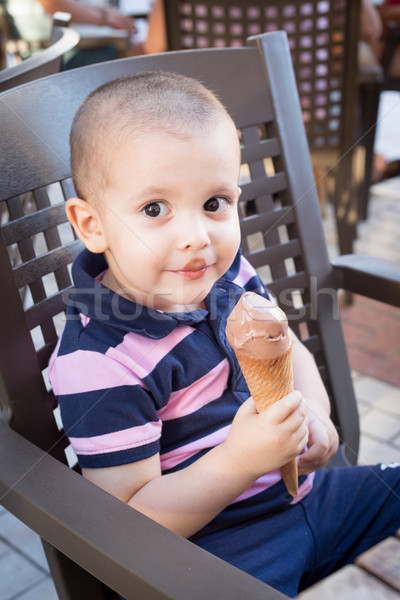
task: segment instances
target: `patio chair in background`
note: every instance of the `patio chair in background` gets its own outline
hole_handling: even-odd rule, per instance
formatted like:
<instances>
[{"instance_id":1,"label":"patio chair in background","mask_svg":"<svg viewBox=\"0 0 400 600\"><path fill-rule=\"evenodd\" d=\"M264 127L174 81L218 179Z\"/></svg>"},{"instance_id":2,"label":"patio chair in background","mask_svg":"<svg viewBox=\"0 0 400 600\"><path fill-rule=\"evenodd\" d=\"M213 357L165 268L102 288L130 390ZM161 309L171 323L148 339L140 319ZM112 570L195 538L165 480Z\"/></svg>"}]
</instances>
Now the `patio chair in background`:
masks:
<instances>
[{"instance_id":1,"label":"patio chair in background","mask_svg":"<svg viewBox=\"0 0 400 600\"><path fill-rule=\"evenodd\" d=\"M37 51L46 47L51 33L53 19L51 14L47 13L38 0L0 0L0 9L3 13L8 41L8 45L17 60L25 59L37 53ZM74 46L73 51L69 52L64 62L66 69L126 56L128 52L130 43L130 35L128 31L107 26L102 26L91 24L79 24L72 19L71 29L75 30L79 36L78 43ZM90 1L86 4L90 5Z\"/></svg>"},{"instance_id":2,"label":"patio chair in background","mask_svg":"<svg viewBox=\"0 0 400 600\"><path fill-rule=\"evenodd\" d=\"M68 267L81 248L65 216L64 199L74 194L69 163L69 129L79 103L97 86L116 77L144 70L171 70L198 78L220 96L241 132L243 172L240 205L243 250L285 310L291 326L314 355L332 403L333 418L340 434L341 448L335 460L339 463L356 463L359 439L358 415L340 322L336 290L340 287L400 306L400 275L388 263L358 256L341 257L332 265L328 258L320 213L286 33L276 32L250 38L248 47L198 50L122 59L57 74L3 94L0 98L0 203L5 204L9 216L0 229L0 268L2 284L0 299L0 458L0 503L41 536L60 599L110 598L110 588L128 598L199 600L203 598L269 600L284 598L279 592L218 559L135 511L81 477L73 463L67 440L57 418L56 404L47 380L47 365L63 320L66 300L73 290ZM36 209L25 215L19 196L31 190ZM8 253L16 247L21 258L13 268ZM255 213L247 217L245 205L253 200ZM28 291L21 302L21 289Z\"/></svg>"},{"instance_id":3,"label":"patio chair in background","mask_svg":"<svg viewBox=\"0 0 400 600\"><path fill-rule=\"evenodd\" d=\"M53 22L54 26L50 42L47 48L41 50L36 54L11 67L8 67L0 71L0 93L11 88L36 79L59 72L62 68L64 55L78 44L79 40L78 33L68 28L70 17L67 13L55 13Z\"/></svg>"},{"instance_id":4,"label":"patio chair in background","mask_svg":"<svg viewBox=\"0 0 400 600\"><path fill-rule=\"evenodd\" d=\"M333 198L336 216L339 250L343 253L351 252L356 233L359 193L369 194L369 190L360 186L363 174L355 165L356 160L360 163L357 145L358 134L357 123L359 118L357 91L358 69L357 55L360 12L360 0L237 0L225 2L215 2L211 0L164 0L166 30L169 50L244 45L247 36L277 30L285 30L288 35L304 122L323 211L326 198L331 194ZM362 121L361 128L363 134L370 126ZM372 76L370 72L368 82Z\"/></svg>"}]
</instances>

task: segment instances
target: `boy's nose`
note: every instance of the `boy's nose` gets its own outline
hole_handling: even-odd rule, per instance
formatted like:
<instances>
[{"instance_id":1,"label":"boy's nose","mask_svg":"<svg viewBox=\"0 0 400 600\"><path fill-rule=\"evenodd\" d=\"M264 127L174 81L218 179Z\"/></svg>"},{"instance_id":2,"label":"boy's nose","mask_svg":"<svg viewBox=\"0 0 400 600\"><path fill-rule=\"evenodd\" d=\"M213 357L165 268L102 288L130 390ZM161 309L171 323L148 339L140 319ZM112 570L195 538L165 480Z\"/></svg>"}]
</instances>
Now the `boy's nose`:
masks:
<instances>
[{"instance_id":1,"label":"boy's nose","mask_svg":"<svg viewBox=\"0 0 400 600\"><path fill-rule=\"evenodd\" d=\"M203 218L190 215L179 223L180 230L177 237L178 239L178 244L180 249L200 249L211 244L210 235Z\"/></svg>"}]
</instances>

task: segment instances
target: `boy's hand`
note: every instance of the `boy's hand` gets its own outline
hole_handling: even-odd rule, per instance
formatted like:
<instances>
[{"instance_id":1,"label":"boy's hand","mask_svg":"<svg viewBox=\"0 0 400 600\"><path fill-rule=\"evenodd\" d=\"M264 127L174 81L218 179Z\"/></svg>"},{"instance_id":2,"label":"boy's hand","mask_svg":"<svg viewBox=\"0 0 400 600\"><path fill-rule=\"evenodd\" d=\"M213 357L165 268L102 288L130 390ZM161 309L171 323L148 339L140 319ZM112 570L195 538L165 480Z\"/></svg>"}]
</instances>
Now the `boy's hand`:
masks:
<instances>
[{"instance_id":1,"label":"boy's hand","mask_svg":"<svg viewBox=\"0 0 400 600\"><path fill-rule=\"evenodd\" d=\"M299 457L298 466L300 476L301 475L307 474L323 467L327 464L337 451L339 438L336 430L329 416L324 413L318 414L311 409L308 409L309 427L309 438L307 451Z\"/></svg>"},{"instance_id":2,"label":"boy's hand","mask_svg":"<svg viewBox=\"0 0 400 600\"><path fill-rule=\"evenodd\" d=\"M255 480L264 474L286 464L296 457L304 448L308 439L308 420L301 393L293 392L278 401L261 413L257 413L254 402L251 397L240 407L235 417L224 445L242 473Z\"/></svg>"}]
</instances>

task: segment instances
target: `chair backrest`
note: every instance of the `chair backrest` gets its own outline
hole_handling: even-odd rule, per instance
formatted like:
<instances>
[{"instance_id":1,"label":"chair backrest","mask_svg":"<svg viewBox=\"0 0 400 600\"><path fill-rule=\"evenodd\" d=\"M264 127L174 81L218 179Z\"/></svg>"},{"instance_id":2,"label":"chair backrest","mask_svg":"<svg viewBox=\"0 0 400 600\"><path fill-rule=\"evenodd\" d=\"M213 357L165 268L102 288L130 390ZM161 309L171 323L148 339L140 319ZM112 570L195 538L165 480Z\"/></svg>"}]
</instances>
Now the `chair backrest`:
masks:
<instances>
[{"instance_id":1,"label":"chair backrest","mask_svg":"<svg viewBox=\"0 0 400 600\"><path fill-rule=\"evenodd\" d=\"M291 325L314 355L331 398L334 418L351 461L355 463L359 436L357 411L338 313L333 272L328 258L308 150L285 32L276 32L255 38L247 48L199 50L118 60L69 71L34 82L0 96L1 155L0 203L3 207L0 249L2 284L0 311L0 363L3 410L10 418L12 427L42 448L65 460L63 449L58 443L62 437L52 412L55 407L46 377L48 360L57 340L67 297L71 293L70 264L81 248L66 220L63 204L65 198L74 193L69 162L69 129L76 109L89 92L104 82L135 71L152 70L176 71L199 78L219 95L241 132L243 174L241 204L242 249L287 313ZM253 201L255 214L247 215L248 201Z\"/></svg>"},{"instance_id":2,"label":"chair backrest","mask_svg":"<svg viewBox=\"0 0 400 600\"><path fill-rule=\"evenodd\" d=\"M79 36L77 32L72 29L56 26L53 30L52 38L49 46L31 57L14 66L4 69L0 71L0 93L17 86L41 77L57 73L61 70L63 57L67 52L75 47L79 41Z\"/></svg>"},{"instance_id":3,"label":"chair backrest","mask_svg":"<svg viewBox=\"0 0 400 600\"><path fill-rule=\"evenodd\" d=\"M345 133L354 128L354 116L348 119L347 103L354 108L357 67L357 56L359 5L358 0L238 0L216 3L211 0L165 0L164 4L167 36L169 50L175 50L206 47L243 46L247 37L265 32L283 30L287 31L300 98L303 116L310 148L314 150L338 149L341 153L353 140Z\"/></svg>"}]
</instances>

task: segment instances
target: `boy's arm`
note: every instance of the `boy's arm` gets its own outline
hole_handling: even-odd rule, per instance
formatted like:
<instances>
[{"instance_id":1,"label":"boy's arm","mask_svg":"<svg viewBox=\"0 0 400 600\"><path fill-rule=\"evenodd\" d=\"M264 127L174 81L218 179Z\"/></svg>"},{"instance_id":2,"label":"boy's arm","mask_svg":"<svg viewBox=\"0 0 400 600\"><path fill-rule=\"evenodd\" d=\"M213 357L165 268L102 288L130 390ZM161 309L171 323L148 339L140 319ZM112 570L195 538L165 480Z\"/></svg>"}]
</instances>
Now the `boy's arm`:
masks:
<instances>
[{"instance_id":1,"label":"boy's arm","mask_svg":"<svg viewBox=\"0 0 400 600\"><path fill-rule=\"evenodd\" d=\"M338 434L330 418L330 402L324 385L319 374L316 364L312 355L291 331L293 346L294 384L296 389L300 390L303 394L309 421L309 435L308 450L299 457L299 474L309 473L326 465L338 450Z\"/></svg>"},{"instance_id":2,"label":"boy's arm","mask_svg":"<svg viewBox=\"0 0 400 600\"><path fill-rule=\"evenodd\" d=\"M208 523L231 502L247 489L262 475L279 467L293 459L306 446L308 435L307 420L300 393L291 393L262 413L258 415L251 397L239 408L225 441L211 450L189 466L179 471L165 475L161 475L160 458L158 454L144 460L122 466L83 470L84 476L113 495L175 532L185 537L190 537Z\"/></svg>"},{"instance_id":3,"label":"boy's arm","mask_svg":"<svg viewBox=\"0 0 400 600\"><path fill-rule=\"evenodd\" d=\"M158 454L137 463L103 469L84 470L84 476L105 489L139 511L173 531L188 538L208 523L232 501L254 482L252 478L241 475L230 456L224 452L224 446L222 443L190 466L178 472L161 476L160 459ZM137 486L137 492L131 493Z\"/></svg>"}]
</instances>

